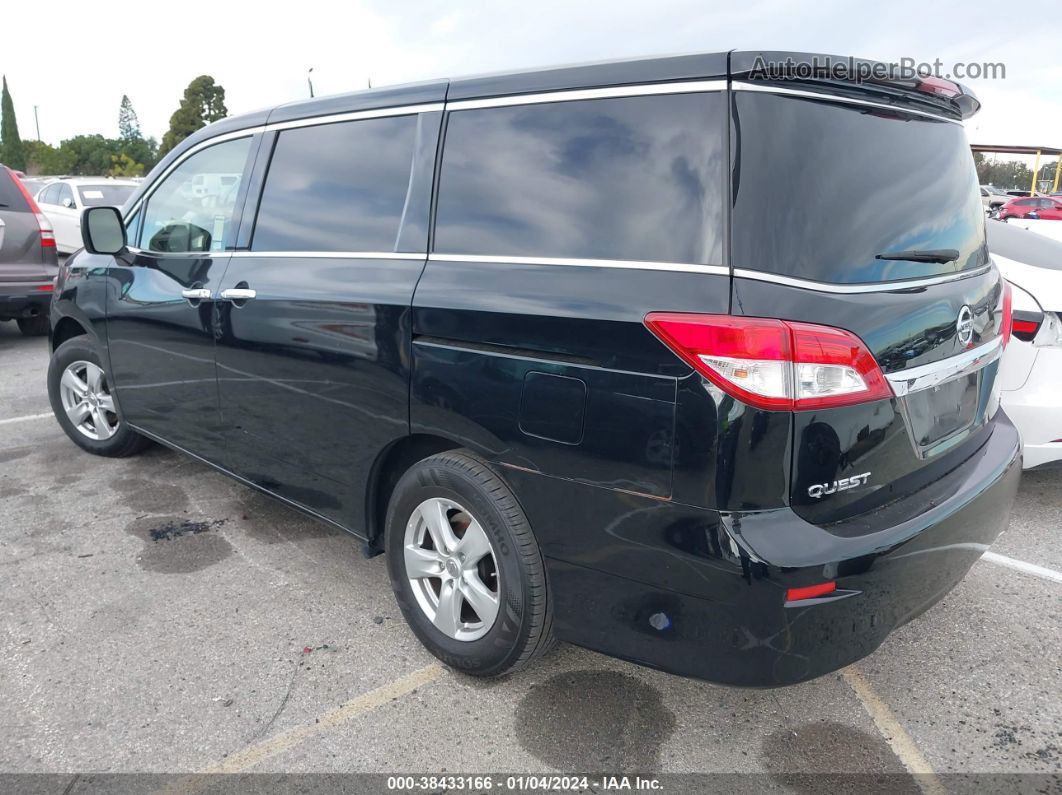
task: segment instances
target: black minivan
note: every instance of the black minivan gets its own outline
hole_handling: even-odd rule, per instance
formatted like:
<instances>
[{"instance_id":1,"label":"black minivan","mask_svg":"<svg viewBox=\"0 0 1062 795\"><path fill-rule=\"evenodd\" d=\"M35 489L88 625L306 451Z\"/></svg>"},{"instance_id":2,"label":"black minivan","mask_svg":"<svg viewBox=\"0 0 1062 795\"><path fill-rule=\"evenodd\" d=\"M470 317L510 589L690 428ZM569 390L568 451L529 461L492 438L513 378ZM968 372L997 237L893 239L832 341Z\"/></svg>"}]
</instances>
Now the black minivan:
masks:
<instances>
[{"instance_id":1,"label":"black minivan","mask_svg":"<svg viewBox=\"0 0 1062 795\"><path fill-rule=\"evenodd\" d=\"M892 630L927 610L956 584L1005 526L1021 470L1018 434L999 407L997 367L1010 332L1009 292L987 253L977 178L962 123L979 105L965 87L935 78L851 78L815 66L818 57L774 52L732 52L571 67L425 83L294 103L216 123L187 138L156 167L123 209L89 208L82 219L86 248L62 266L53 303L49 392L57 420L75 443L94 454L123 457L159 441L363 539L368 553L385 552L395 596L416 636L441 660L469 674L498 675L525 665L560 639L671 672L741 686L781 686L824 674L871 653ZM764 62L811 66L761 74Z\"/></svg>"}]
</instances>

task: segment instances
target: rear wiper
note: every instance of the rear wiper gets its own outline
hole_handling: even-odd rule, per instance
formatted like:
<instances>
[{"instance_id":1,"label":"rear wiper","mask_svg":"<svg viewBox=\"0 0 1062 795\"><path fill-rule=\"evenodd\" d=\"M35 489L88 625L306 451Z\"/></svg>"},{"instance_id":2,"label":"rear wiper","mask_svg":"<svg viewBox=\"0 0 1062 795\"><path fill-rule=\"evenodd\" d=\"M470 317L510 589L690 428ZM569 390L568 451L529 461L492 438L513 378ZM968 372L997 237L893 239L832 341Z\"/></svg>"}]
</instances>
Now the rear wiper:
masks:
<instances>
[{"instance_id":1,"label":"rear wiper","mask_svg":"<svg viewBox=\"0 0 1062 795\"><path fill-rule=\"evenodd\" d=\"M911 250L880 254L876 255L875 259L886 260L899 260L928 263L947 263L957 260L960 254L958 250L952 249L940 249L938 250Z\"/></svg>"}]
</instances>

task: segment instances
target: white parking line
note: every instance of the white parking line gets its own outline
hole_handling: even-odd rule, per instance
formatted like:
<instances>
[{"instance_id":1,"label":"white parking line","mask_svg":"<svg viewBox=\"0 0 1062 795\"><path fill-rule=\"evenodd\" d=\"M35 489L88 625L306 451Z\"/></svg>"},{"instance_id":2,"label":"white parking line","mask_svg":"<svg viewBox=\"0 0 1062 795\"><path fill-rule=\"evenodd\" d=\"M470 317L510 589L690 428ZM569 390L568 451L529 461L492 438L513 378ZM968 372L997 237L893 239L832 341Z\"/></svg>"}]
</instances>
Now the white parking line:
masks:
<instances>
[{"instance_id":1,"label":"white parking line","mask_svg":"<svg viewBox=\"0 0 1062 795\"><path fill-rule=\"evenodd\" d=\"M54 416L52 412L42 413L43 414L30 415L0 420L0 425L16 423L37 420L52 417Z\"/></svg>"},{"instance_id":2,"label":"white parking line","mask_svg":"<svg viewBox=\"0 0 1062 795\"><path fill-rule=\"evenodd\" d=\"M1020 560L1012 558L987 550L982 556L982 560L1010 568L1057 583L1062 583L1062 572L1057 571Z\"/></svg>"},{"instance_id":3,"label":"white parking line","mask_svg":"<svg viewBox=\"0 0 1062 795\"><path fill-rule=\"evenodd\" d=\"M330 711L316 717L313 722L295 726L270 738L247 747L208 767L203 773L238 773L255 766L267 759L288 750L310 738L387 704L413 691L438 679L445 673L445 669L436 663L427 666L357 697Z\"/></svg>"},{"instance_id":4,"label":"white parking line","mask_svg":"<svg viewBox=\"0 0 1062 795\"><path fill-rule=\"evenodd\" d=\"M855 665L851 665L842 670L842 676L855 693L857 697L895 754L912 775L915 782L925 795L943 795L946 791L928 761L918 748L913 739L904 729L892 712Z\"/></svg>"}]
</instances>

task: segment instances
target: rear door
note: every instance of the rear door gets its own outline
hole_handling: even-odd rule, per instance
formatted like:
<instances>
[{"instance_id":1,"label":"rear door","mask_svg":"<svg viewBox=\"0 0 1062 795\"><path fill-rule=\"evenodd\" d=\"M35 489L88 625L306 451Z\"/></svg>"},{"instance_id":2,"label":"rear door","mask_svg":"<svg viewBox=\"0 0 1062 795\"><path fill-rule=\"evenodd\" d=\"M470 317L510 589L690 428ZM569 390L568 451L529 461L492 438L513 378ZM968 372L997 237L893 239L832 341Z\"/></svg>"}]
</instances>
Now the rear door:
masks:
<instances>
[{"instance_id":1,"label":"rear door","mask_svg":"<svg viewBox=\"0 0 1062 795\"><path fill-rule=\"evenodd\" d=\"M229 467L260 486L349 526L363 527L357 513L364 503L364 487L375 459L391 442L408 434L408 403L410 303L425 261L431 184L441 111L421 113L393 110L363 112L358 120L295 122L278 132L265 145L271 152L249 248L235 252L221 288L217 332L218 379Z\"/></svg>"},{"instance_id":2,"label":"rear door","mask_svg":"<svg viewBox=\"0 0 1062 795\"><path fill-rule=\"evenodd\" d=\"M798 95L764 86L735 83L732 95L732 248L734 313L824 324L850 330L864 341L891 383L896 399L795 414L791 503L798 513L819 524L847 519L909 494L959 466L985 442L999 401L996 380L1001 343L1003 281L988 257L984 233L984 219L972 157L961 123L943 117L820 94ZM924 252L945 252L938 262Z\"/></svg>"},{"instance_id":3,"label":"rear door","mask_svg":"<svg viewBox=\"0 0 1062 795\"><path fill-rule=\"evenodd\" d=\"M123 413L128 423L205 458L217 460L218 409L212 317L214 297L234 245L243 195L239 185L202 193L193 189L196 178L214 174L247 173L258 142L249 135L208 145L191 154L147 193L143 205L128 218L130 252L115 258L108 272L107 325L110 364Z\"/></svg>"}]
</instances>

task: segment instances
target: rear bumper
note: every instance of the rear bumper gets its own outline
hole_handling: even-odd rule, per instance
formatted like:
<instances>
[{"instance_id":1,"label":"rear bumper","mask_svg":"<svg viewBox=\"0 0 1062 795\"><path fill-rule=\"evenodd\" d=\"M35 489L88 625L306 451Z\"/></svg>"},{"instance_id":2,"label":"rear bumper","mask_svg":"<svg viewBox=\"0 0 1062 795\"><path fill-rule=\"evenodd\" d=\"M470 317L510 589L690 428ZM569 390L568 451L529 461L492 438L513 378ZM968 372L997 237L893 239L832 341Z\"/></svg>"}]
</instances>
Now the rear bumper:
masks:
<instances>
[{"instance_id":1,"label":"rear bumper","mask_svg":"<svg viewBox=\"0 0 1062 795\"><path fill-rule=\"evenodd\" d=\"M674 515L675 506L635 507L629 494L621 501L627 512L614 518L606 532L618 548L560 558L550 552L574 549L571 540L545 544L558 636L567 641L665 671L736 686L765 687L797 683L846 666L875 650L892 630L927 610L953 588L1005 527L1021 473L1019 436L1001 412L990 439L961 469L944 500L935 497L919 515L868 535L841 536L805 522L789 509L718 515L701 509L699 525L694 514ZM785 589L836 580L838 594L786 606ZM538 533L535 513L546 510L537 490L525 499L526 489L516 489ZM667 524L655 528L654 513ZM639 554L649 565L637 566Z\"/></svg>"},{"instance_id":2,"label":"rear bumper","mask_svg":"<svg viewBox=\"0 0 1062 795\"><path fill-rule=\"evenodd\" d=\"M0 318L7 319L28 318L49 313L49 307L52 297L52 278L29 282L0 282Z\"/></svg>"}]
</instances>

